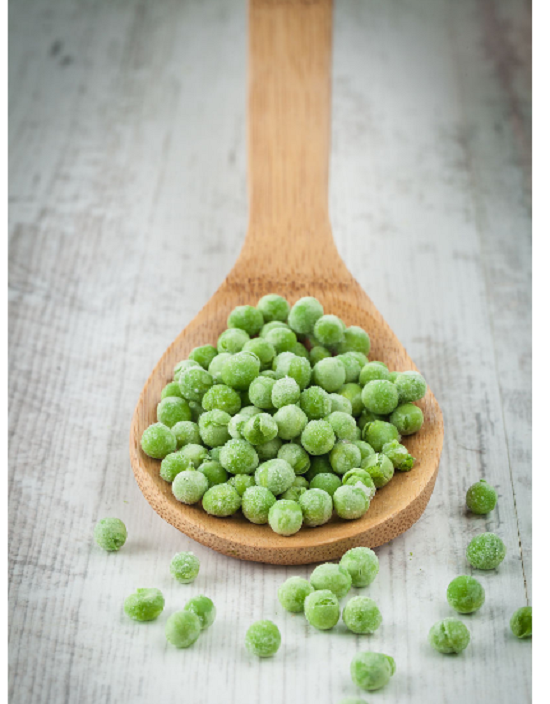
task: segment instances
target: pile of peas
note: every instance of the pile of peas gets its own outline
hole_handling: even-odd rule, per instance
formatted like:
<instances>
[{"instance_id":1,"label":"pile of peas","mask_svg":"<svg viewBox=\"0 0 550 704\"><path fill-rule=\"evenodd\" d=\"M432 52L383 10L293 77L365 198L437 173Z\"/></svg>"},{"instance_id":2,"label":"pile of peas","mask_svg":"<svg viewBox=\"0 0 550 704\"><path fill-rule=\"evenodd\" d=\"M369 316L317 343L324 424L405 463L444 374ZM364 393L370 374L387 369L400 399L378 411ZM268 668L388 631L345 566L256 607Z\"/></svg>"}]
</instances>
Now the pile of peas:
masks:
<instances>
[{"instance_id":1,"label":"pile of peas","mask_svg":"<svg viewBox=\"0 0 550 704\"><path fill-rule=\"evenodd\" d=\"M426 394L426 381L415 371L390 371L382 361L369 361L370 341L368 333L358 326L347 326L336 315L326 314L318 299L304 296L291 307L284 297L272 293L261 298L256 307L248 305L236 307L228 317L227 327L215 344L198 347L174 368L174 379L164 387L157 409L157 422L145 429L140 446L147 455L160 461L160 476L171 484L175 499L189 505L201 502L206 513L225 518L239 511L254 524L269 524L275 532L286 537L297 533L303 525L313 527L327 523L335 513L344 520L360 519L367 511L376 490L386 485L397 471L411 471L415 460L399 440L420 430L424 420L421 408L414 404Z\"/></svg>"}]
</instances>

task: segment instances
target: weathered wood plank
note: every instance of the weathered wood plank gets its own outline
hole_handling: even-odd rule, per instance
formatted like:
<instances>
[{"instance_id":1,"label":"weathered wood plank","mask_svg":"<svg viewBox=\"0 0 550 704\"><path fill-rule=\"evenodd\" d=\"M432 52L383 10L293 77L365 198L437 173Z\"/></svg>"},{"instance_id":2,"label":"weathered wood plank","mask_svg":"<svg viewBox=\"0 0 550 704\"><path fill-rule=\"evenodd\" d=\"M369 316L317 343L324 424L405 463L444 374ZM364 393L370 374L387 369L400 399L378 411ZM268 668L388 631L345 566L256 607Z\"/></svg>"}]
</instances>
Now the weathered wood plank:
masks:
<instances>
[{"instance_id":1,"label":"weathered wood plank","mask_svg":"<svg viewBox=\"0 0 550 704\"><path fill-rule=\"evenodd\" d=\"M530 647L507 634L508 617L530 594L530 388L529 97L528 10L522 2L341 2L336 8L331 206L335 237L346 262L425 373L446 415L446 444L435 494L422 520L405 535L379 550L382 573L368 593L379 602L385 622L377 635L362 640L337 629L333 634L316 633L278 607L275 590L284 577L309 571L239 563L197 545L160 520L140 496L127 460L127 428L137 396L156 359L216 288L236 257L246 225L245 84L245 6L220 2L85 3L66 0L40 4L24 0L11 5L10 450L10 693L14 702L180 701L182 694L199 704L218 701L277 704L295 699L331 703L356 692L348 676L349 660L359 648L393 653L399 670L390 686L375 696L382 702L529 702ZM444 596L448 580L468 569L463 558L468 539L483 529L496 530L508 545L508 557L497 573L479 577L487 589L487 605L470 620L472 647L459 658L443 659L428 649L425 636L433 620L450 614ZM162 623L137 626L123 617L120 603L131 590L148 585L161 587L171 611L199 592L212 596L218 608L218 623L191 649L181 653L165 646ZM245 653L242 640L248 623L261 616L277 620L285 643L276 659L258 664ZM131 540L119 555L104 555L90 543L92 526L103 515L119 515L128 525ZM463 500L467 486L483 474L498 487L499 507L487 520L464 515ZM173 584L166 569L173 552L192 548L201 560L201 575L190 588Z\"/></svg>"}]
</instances>

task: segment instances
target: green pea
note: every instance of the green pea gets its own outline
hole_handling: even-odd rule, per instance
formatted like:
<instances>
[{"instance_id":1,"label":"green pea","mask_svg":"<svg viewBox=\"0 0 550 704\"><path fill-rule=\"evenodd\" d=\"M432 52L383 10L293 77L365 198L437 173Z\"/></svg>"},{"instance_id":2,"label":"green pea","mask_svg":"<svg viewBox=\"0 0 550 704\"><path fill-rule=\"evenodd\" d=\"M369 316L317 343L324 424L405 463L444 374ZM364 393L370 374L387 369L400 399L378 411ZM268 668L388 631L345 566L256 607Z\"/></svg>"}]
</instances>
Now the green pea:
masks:
<instances>
[{"instance_id":1,"label":"green pea","mask_svg":"<svg viewBox=\"0 0 550 704\"><path fill-rule=\"evenodd\" d=\"M256 355L260 361L262 370L270 370L271 365L276 355L276 351L273 345L264 338L259 337L250 340L245 344L242 351L250 352Z\"/></svg>"},{"instance_id":2,"label":"green pea","mask_svg":"<svg viewBox=\"0 0 550 704\"><path fill-rule=\"evenodd\" d=\"M311 379L311 367L309 361L302 357L297 356L291 352L284 352L275 358L274 363L274 369L278 379L289 377L294 379L299 385L301 390L305 389L309 384Z\"/></svg>"},{"instance_id":3,"label":"green pea","mask_svg":"<svg viewBox=\"0 0 550 704\"><path fill-rule=\"evenodd\" d=\"M228 475L226 471L219 462L212 460L203 463L198 467L198 471L204 474L207 479L209 488L218 484L225 483L228 479Z\"/></svg>"},{"instance_id":4,"label":"green pea","mask_svg":"<svg viewBox=\"0 0 550 704\"><path fill-rule=\"evenodd\" d=\"M336 474L343 475L352 468L359 467L361 463L361 454L359 448L349 441L338 441L331 450L329 456L330 463L333 470Z\"/></svg>"},{"instance_id":5,"label":"green pea","mask_svg":"<svg viewBox=\"0 0 550 704\"><path fill-rule=\"evenodd\" d=\"M423 424L424 418L422 411L419 407L411 403L407 403L396 408L390 416L390 421L397 429L400 434L405 435L410 435L419 431Z\"/></svg>"},{"instance_id":6,"label":"green pea","mask_svg":"<svg viewBox=\"0 0 550 704\"><path fill-rule=\"evenodd\" d=\"M295 405L289 405L281 407L274 415L273 418L276 424L279 438L283 440L291 440L297 437L303 432L306 427L308 420L306 415L301 408Z\"/></svg>"},{"instance_id":7,"label":"green pea","mask_svg":"<svg viewBox=\"0 0 550 704\"><path fill-rule=\"evenodd\" d=\"M398 404L398 393L395 385L389 381L385 380L374 380L367 383L364 387L362 393L362 402L366 409L374 413L382 415L386 415L395 410Z\"/></svg>"},{"instance_id":8,"label":"green pea","mask_svg":"<svg viewBox=\"0 0 550 704\"><path fill-rule=\"evenodd\" d=\"M293 469L296 475L305 474L309 469L311 464L310 457L303 447L295 443L286 443L279 448L277 455L278 458L287 461Z\"/></svg>"},{"instance_id":9,"label":"green pea","mask_svg":"<svg viewBox=\"0 0 550 704\"><path fill-rule=\"evenodd\" d=\"M287 537L293 535L299 531L302 525L303 519L302 511L299 504L295 501L289 500L279 500L269 509L268 520L269 524L273 531L280 535Z\"/></svg>"},{"instance_id":10,"label":"green pea","mask_svg":"<svg viewBox=\"0 0 550 704\"><path fill-rule=\"evenodd\" d=\"M290 306L287 300L281 296L276 294L267 294L258 301L257 307L262 313L266 323L273 321L286 321L290 310Z\"/></svg>"},{"instance_id":11,"label":"green pea","mask_svg":"<svg viewBox=\"0 0 550 704\"><path fill-rule=\"evenodd\" d=\"M216 409L223 411L232 416L239 412L241 405L241 400L239 394L232 388L223 384L215 384L204 395L202 401L202 405L206 412Z\"/></svg>"},{"instance_id":12,"label":"green pea","mask_svg":"<svg viewBox=\"0 0 550 704\"><path fill-rule=\"evenodd\" d=\"M362 435L364 440L377 452L381 452L383 446L387 443L400 439L399 431L394 424L378 420L368 423L364 426Z\"/></svg>"},{"instance_id":13,"label":"green pea","mask_svg":"<svg viewBox=\"0 0 550 704\"><path fill-rule=\"evenodd\" d=\"M252 381L259 375L260 369L260 361L256 355L250 352L242 352L234 353L224 364L221 374L222 379L225 384L239 391L247 391Z\"/></svg>"},{"instance_id":14,"label":"green pea","mask_svg":"<svg viewBox=\"0 0 550 704\"><path fill-rule=\"evenodd\" d=\"M346 381L346 368L339 357L331 357L320 360L315 366L313 370L313 382L329 393L336 392L341 389Z\"/></svg>"},{"instance_id":15,"label":"green pea","mask_svg":"<svg viewBox=\"0 0 550 704\"><path fill-rule=\"evenodd\" d=\"M360 385L364 386L371 381L376 380L389 380L390 374L386 366L378 362L368 362L361 370L359 380Z\"/></svg>"},{"instance_id":16,"label":"green pea","mask_svg":"<svg viewBox=\"0 0 550 704\"><path fill-rule=\"evenodd\" d=\"M336 315L322 315L315 323L313 333L316 339L323 345L327 347L331 347L344 340L345 324Z\"/></svg>"},{"instance_id":17,"label":"green pea","mask_svg":"<svg viewBox=\"0 0 550 704\"><path fill-rule=\"evenodd\" d=\"M257 453L253 446L245 440L231 439L223 447L220 454L220 462L221 466L232 474L252 474L258 466L259 462Z\"/></svg>"},{"instance_id":18,"label":"green pea","mask_svg":"<svg viewBox=\"0 0 550 704\"><path fill-rule=\"evenodd\" d=\"M277 502L275 496L268 488L261 486L253 486L246 489L242 497L242 511L244 515L250 522L260 525L268 523L268 517L270 508Z\"/></svg>"},{"instance_id":19,"label":"green pea","mask_svg":"<svg viewBox=\"0 0 550 704\"><path fill-rule=\"evenodd\" d=\"M159 589L153 588L140 588L133 594L127 597L124 602L124 610L127 615L134 620L141 622L151 621L157 618L164 609L165 601L162 593Z\"/></svg>"},{"instance_id":20,"label":"green pea","mask_svg":"<svg viewBox=\"0 0 550 704\"><path fill-rule=\"evenodd\" d=\"M141 442L141 446L144 453L155 459L162 459L176 450L177 444L176 438L171 429L161 423L155 423L146 428L142 435Z\"/></svg>"},{"instance_id":21,"label":"green pea","mask_svg":"<svg viewBox=\"0 0 550 704\"><path fill-rule=\"evenodd\" d=\"M192 583L195 580L199 573L200 567L200 563L197 557L191 552L180 552L173 556L170 565L170 573L179 583L186 584Z\"/></svg>"},{"instance_id":22,"label":"green pea","mask_svg":"<svg viewBox=\"0 0 550 704\"><path fill-rule=\"evenodd\" d=\"M368 355L370 350L370 339L365 330L358 326L349 326L344 332L344 339L336 347L338 353L340 354L352 351L360 352L365 355Z\"/></svg>"},{"instance_id":23,"label":"green pea","mask_svg":"<svg viewBox=\"0 0 550 704\"><path fill-rule=\"evenodd\" d=\"M309 355L309 359L312 366L321 360L332 356L329 350L321 345L315 345L310 351Z\"/></svg>"},{"instance_id":24,"label":"green pea","mask_svg":"<svg viewBox=\"0 0 550 704\"><path fill-rule=\"evenodd\" d=\"M300 406L309 420L318 420L324 418L330 414L331 410L331 401L327 392L319 386L312 386L302 391L300 399Z\"/></svg>"},{"instance_id":25,"label":"green pea","mask_svg":"<svg viewBox=\"0 0 550 704\"><path fill-rule=\"evenodd\" d=\"M386 485L392 478L394 474L394 467L391 461L386 455L376 453L362 462L361 468L366 470L371 477L376 487L380 488Z\"/></svg>"},{"instance_id":26,"label":"green pea","mask_svg":"<svg viewBox=\"0 0 550 704\"><path fill-rule=\"evenodd\" d=\"M322 306L318 300L312 297L303 297L296 302L290 311L288 318L288 323L295 332L306 335L313 332L315 324L320 317L323 316L324 311Z\"/></svg>"},{"instance_id":27,"label":"green pea","mask_svg":"<svg viewBox=\"0 0 550 704\"><path fill-rule=\"evenodd\" d=\"M243 305L235 308L230 314L227 322L228 328L235 328L243 330L250 336L253 336L259 333L264 324L264 319L260 310L249 305Z\"/></svg>"},{"instance_id":28,"label":"green pea","mask_svg":"<svg viewBox=\"0 0 550 704\"><path fill-rule=\"evenodd\" d=\"M335 443L336 439L334 432L330 424L324 420L313 420L308 422L301 435L301 443L308 453L314 455L322 455L331 451Z\"/></svg>"},{"instance_id":29,"label":"green pea","mask_svg":"<svg viewBox=\"0 0 550 704\"><path fill-rule=\"evenodd\" d=\"M220 410L214 410L203 413L200 417L198 425L201 438L206 445L213 447L224 445L229 438L228 425L232 417L229 414Z\"/></svg>"},{"instance_id":30,"label":"green pea","mask_svg":"<svg viewBox=\"0 0 550 704\"><path fill-rule=\"evenodd\" d=\"M170 428L180 421L187 421L191 420L191 411L187 402L187 401L182 398L171 396L161 400L157 407L157 418L159 423L161 423Z\"/></svg>"},{"instance_id":31,"label":"green pea","mask_svg":"<svg viewBox=\"0 0 550 704\"><path fill-rule=\"evenodd\" d=\"M125 525L119 518L104 518L97 523L94 529L94 538L97 544L106 551L118 551L125 544L127 537L127 530Z\"/></svg>"},{"instance_id":32,"label":"green pea","mask_svg":"<svg viewBox=\"0 0 550 704\"><path fill-rule=\"evenodd\" d=\"M238 328L229 328L220 335L217 341L217 348L219 353L227 353L233 355L241 351L250 338L247 332Z\"/></svg>"},{"instance_id":33,"label":"green pea","mask_svg":"<svg viewBox=\"0 0 550 704\"><path fill-rule=\"evenodd\" d=\"M213 346L209 344L203 346L195 347L189 355L189 358L199 363L204 369L208 370L210 365L214 358L218 355L218 350Z\"/></svg>"},{"instance_id":34,"label":"green pea","mask_svg":"<svg viewBox=\"0 0 550 704\"><path fill-rule=\"evenodd\" d=\"M241 497L235 488L229 484L225 483L216 485L208 489L204 495L202 503L204 510L211 515L219 517L225 517L230 516L237 512L241 506Z\"/></svg>"}]
</instances>

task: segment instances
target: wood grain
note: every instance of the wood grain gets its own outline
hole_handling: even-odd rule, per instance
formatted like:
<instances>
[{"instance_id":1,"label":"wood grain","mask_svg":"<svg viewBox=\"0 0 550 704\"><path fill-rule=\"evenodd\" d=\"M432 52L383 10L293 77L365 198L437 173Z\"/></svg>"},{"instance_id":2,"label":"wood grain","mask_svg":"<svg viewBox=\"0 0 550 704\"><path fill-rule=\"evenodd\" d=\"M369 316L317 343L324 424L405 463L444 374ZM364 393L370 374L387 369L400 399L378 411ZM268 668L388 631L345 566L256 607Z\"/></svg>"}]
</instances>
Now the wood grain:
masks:
<instances>
[{"instance_id":1,"label":"wood grain","mask_svg":"<svg viewBox=\"0 0 550 704\"><path fill-rule=\"evenodd\" d=\"M276 588L289 575L309 576L309 567L283 567L235 561L196 543L157 517L138 490L127 458L127 431L140 388L165 348L199 311L236 260L247 226L245 117L246 4L168 0L97 2L19 0L10 6L10 568L10 696L12 702L179 702L183 697L197 704L278 704L295 700L334 704L346 695L359 695L348 675L349 662L357 650L379 650L395 656L398 670L389 687L363 698L379 702L516 704L530 701L530 643L515 641L506 630L510 613L531 598L530 289L529 151L529 8L524 2L341 0L335 8L330 211L336 244L344 261L425 374L446 416L446 437L436 489L421 520L405 534L379 549L380 576L366 592L378 602L385 620L372 638L352 637L339 626L332 634L316 633L277 606ZM473 642L460 658L444 658L429 650L425 637L433 621L451 615L444 598L447 583L458 573L470 573L463 556L470 537L485 529L497 531L508 545L508 556L496 574L477 575L488 592L484 608L467 621ZM141 627L123 618L122 599L138 586L158 586L166 594L167 615L198 593L207 593L218 606L218 622L185 653L165 646L164 620ZM257 618L273 618L281 629L284 644L275 659L258 663L242 647L246 627ZM128 525L130 540L118 555L105 555L89 539L96 519L118 514ZM467 516L462 508L465 489L482 474L499 489L498 510L486 518ZM201 575L190 587L174 584L166 568L174 552L191 548L201 559Z\"/></svg>"},{"instance_id":2,"label":"wood grain","mask_svg":"<svg viewBox=\"0 0 550 704\"><path fill-rule=\"evenodd\" d=\"M417 461L413 473L399 473L383 490L378 491L367 514L358 521L346 521L336 518L314 530L305 528L292 537L280 537L268 526L253 525L240 514L224 520L206 514L200 505L187 506L175 500L170 487L160 476L160 463L143 453L139 443L145 429L156 421L156 409L161 397L161 390L172 377L172 369L198 345L215 343L227 325L228 314L238 305L254 304L265 294L277 292L292 303L304 295L317 297L326 311L337 315L348 325L357 325L369 331L371 339L370 359L382 359L391 370L416 370L406 351L342 261L334 245L328 215L328 181L332 23L332 0L287 0L283 3L266 0L249 0L249 93L248 106L250 218L247 236L237 262L213 297L174 341L152 371L137 404L130 430L130 457L135 477L146 499L160 516L199 542L234 558L285 565L307 564L341 557L346 550L359 545L380 546L404 532L419 519L433 493L443 442L443 417L431 390L419 404L426 418L421 431L407 439L407 446Z\"/></svg>"}]
</instances>

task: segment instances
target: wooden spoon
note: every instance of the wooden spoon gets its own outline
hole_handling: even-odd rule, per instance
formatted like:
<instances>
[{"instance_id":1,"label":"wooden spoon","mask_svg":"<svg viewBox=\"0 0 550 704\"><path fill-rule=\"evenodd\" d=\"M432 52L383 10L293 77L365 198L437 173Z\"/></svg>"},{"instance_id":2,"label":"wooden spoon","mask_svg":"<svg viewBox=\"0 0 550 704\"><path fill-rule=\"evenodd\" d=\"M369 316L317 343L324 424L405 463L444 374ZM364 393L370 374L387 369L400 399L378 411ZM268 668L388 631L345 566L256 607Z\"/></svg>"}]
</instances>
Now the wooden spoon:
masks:
<instances>
[{"instance_id":1,"label":"wooden spoon","mask_svg":"<svg viewBox=\"0 0 550 704\"><path fill-rule=\"evenodd\" d=\"M337 558L354 545L378 546L401 534L420 518L434 488L443 440L443 418L431 390L419 404L426 418L422 431L406 439L409 450L418 460L412 472L398 473L387 486L378 491L367 514L360 520L346 521L335 518L325 526L303 529L289 539L275 534L269 526L256 526L239 515L225 520L207 515L199 505L185 506L172 497L171 486L159 477L159 462L146 457L139 445L144 428L156 421L156 408L163 386L172 379L174 364L187 357L195 346L215 342L225 328L228 315L236 305L253 304L264 294L276 292L293 302L305 295L318 297L326 312L336 314L348 325L359 325L369 332L372 343L370 358L385 361L391 370L416 370L407 352L341 260L332 237L328 213L328 177L330 126L332 0L250 0L249 18L248 167L249 172L250 216L248 232L238 261L216 293L164 353L146 383L134 413L130 436L130 457L135 477L146 499L164 519L195 540L225 554L242 559L278 564L303 564Z\"/></svg>"}]
</instances>

